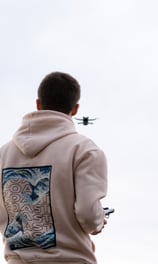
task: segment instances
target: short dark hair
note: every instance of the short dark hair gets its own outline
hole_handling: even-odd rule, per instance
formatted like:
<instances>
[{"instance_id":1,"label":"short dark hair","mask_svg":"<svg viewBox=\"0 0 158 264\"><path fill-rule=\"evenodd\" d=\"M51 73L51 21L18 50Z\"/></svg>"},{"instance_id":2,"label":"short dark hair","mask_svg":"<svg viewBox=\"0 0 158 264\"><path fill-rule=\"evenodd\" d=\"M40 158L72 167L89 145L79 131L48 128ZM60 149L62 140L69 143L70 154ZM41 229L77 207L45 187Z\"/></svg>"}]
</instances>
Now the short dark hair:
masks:
<instances>
[{"instance_id":1,"label":"short dark hair","mask_svg":"<svg viewBox=\"0 0 158 264\"><path fill-rule=\"evenodd\" d=\"M43 110L52 110L62 112L66 114L69 114L80 98L80 86L77 80L70 75L71 74L60 72L53 72L47 75L46 75L44 79L42 80L38 89L38 97L40 101L42 109Z\"/></svg>"}]
</instances>

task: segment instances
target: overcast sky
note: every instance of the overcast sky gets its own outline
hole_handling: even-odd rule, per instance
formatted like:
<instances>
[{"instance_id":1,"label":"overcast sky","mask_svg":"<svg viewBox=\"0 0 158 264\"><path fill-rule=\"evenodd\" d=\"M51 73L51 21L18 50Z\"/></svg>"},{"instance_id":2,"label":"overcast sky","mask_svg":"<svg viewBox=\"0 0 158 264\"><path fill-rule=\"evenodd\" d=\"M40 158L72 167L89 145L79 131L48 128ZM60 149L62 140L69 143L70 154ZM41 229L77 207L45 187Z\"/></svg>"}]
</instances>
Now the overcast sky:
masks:
<instances>
[{"instance_id":1,"label":"overcast sky","mask_svg":"<svg viewBox=\"0 0 158 264\"><path fill-rule=\"evenodd\" d=\"M158 123L157 119L158 105L158 2L154 0L113 0L109 1L101 0L0 0L0 93L0 117L1 123L0 146L9 140L20 124L22 116L26 113L35 110L36 91L41 80L47 73L58 70L70 73L80 81L82 92L82 98L80 102L80 109L77 117L87 116L98 118L93 125L85 126L78 125L75 119L76 130L90 137L105 151L108 161L109 187L107 198L102 201L103 205L115 208L115 212L110 218L107 225L101 234L93 238L96 244L96 253L99 264L146 264L158 262L157 246L158 242L158 196L157 192L158 180ZM1 259L3 253L1 248ZM4 263L0 258L0 263Z\"/></svg>"}]
</instances>

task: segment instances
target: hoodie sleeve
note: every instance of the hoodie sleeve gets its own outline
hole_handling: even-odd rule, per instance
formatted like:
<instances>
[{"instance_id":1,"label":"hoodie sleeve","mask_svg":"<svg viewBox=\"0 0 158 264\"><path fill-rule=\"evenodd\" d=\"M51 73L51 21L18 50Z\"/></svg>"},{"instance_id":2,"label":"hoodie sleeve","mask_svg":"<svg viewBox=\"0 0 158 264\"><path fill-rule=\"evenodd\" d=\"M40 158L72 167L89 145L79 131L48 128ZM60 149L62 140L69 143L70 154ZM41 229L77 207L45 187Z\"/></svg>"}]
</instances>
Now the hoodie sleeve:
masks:
<instances>
[{"instance_id":1,"label":"hoodie sleeve","mask_svg":"<svg viewBox=\"0 0 158 264\"><path fill-rule=\"evenodd\" d=\"M76 169L75 174L75 189L76 193L75 210L76 217L82 228L86 233L90 234L94 232L99 232L103 228L104 224L104 219L105 215L100 201L102 198L106 196L107 190L107 165L106 158L103 152L99 149L94 149L96 150L87 151L82 157Z\"/></svg>"}]
</instances>

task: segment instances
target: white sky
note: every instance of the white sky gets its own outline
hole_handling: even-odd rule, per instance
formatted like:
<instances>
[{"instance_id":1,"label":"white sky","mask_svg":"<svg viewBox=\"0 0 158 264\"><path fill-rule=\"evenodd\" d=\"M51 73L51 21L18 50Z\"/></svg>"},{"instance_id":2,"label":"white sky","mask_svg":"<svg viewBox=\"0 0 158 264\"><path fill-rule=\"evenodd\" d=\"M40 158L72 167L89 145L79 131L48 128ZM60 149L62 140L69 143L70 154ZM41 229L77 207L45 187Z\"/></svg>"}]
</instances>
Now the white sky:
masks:
<instances>
[{"instance_id":1,"label":"white sky","mask_svg":"<svg viewBox=\"0 0 158 264\"><path fill-rule=\"evenodd\" d=\"M116 212L110 217L109 222L102 234L94 238L97 248L96 253L99 264L146 264L158 262L157 246L158 242L158 200L157 189L158 181L157 177L158 173L158 143L157 139L158 129L157 117L158 109L158 47L158 18L157 14L158 4L157 0L114 0L108 1L102 0L0 0L0 93L0 114L1 126L0 141L1 145L8 141L19 125L24 114L35 110L36 90L42 78L51 71L58 70L70 73L80 81L82 89L82 96L80 110L77 118L85 115L98 118L94 125L84 126L75 125L78 131L90 137L105 151L108 160L109 178L109 189L107 198L103 200L103 205L115 208ZM6 263L2 261L3 251L1 246L0 257L0 264Z\"/></svg>"}]
</instances>

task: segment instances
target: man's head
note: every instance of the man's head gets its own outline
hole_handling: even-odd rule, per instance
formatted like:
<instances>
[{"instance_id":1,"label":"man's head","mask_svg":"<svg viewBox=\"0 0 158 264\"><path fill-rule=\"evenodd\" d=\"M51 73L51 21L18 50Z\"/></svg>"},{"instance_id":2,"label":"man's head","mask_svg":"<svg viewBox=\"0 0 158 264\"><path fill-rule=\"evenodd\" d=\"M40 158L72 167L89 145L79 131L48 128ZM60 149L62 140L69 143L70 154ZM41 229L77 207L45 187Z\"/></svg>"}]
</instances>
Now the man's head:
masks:
<instances>
[{"instance_id":1,"label":"man's head","mask_svg":"<svg viewBox=\"0 0 158 264\"><path fill-rule=\"evenodd\" d=\"M40 84L39 88L38 89L38 98L36 102L37 104L37 109L40 110L51 110L66 113L64 114L72 115L76 114L78 107L78 102L80 98L80 86L76 79L74 78L70 75L66 73L58 72L52 72L45 77Z\"/></svg>"}]
</instances>

